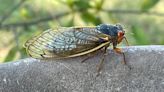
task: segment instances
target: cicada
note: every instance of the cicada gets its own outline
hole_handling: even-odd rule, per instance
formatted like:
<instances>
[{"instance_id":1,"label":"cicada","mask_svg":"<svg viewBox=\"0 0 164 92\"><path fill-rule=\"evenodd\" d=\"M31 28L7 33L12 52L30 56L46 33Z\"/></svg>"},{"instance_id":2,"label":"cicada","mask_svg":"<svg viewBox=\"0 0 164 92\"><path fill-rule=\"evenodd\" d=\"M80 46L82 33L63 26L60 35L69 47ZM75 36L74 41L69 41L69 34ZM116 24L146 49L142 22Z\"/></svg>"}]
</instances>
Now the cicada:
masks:
<instances>
[{"instance_id":1,"label":"cicada","mask_svg":"<svg viewBox=\"0 0 164 92\"><path fill-rule=\"evenodd\" d=\"M121 49L117 48L117 46L124 38L128 44L128 42L125 36L125 31L124 31L122 26L119 24L111 25L113 24L100 24L100 25L92 27L62 27L54 29L50 29L46 31L45 31L39 35L34 37L26 42L25 45L25 47L29 55L34 58L45 59L51 58L58 59L68 58L80 56L89 54L96 51L103 50L104 55L99 65L98 72L100 71L103 61L104 63L104 58L108 47L111 45L113 45L113 50L117 52L118 53L123 54L123 55L125 59L125 56Z\"/></svg>"}]
</instances>

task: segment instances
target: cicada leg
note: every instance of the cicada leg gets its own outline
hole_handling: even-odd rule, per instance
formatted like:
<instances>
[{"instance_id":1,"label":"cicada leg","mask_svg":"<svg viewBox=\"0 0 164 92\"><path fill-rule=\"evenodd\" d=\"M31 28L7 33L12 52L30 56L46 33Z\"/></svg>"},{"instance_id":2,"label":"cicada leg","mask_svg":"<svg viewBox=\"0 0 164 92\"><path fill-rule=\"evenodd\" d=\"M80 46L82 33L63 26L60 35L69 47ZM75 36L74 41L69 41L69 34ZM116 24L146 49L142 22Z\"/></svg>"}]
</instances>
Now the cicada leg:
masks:
<instances>
[{"instance_id":1,"label":"cicada leg","mask_svg":"<svg viewBox=\"0 0 164 92\"><path fill-rule=\"evenodd\" d=\"M123 55L123 59L122 63L125 64L126 64L125 55L123 51L121 50L123 49L118 48L114 48L114 50L115 52Z\"/></svg>"},{"instance_id":2,"label":"cicada leg","mask_svg":"<svg viewBox=\"0 0 164 92\"><path fill-rule=\"evenodd\" d=\"M107 53L107 47L105 47L104 51L103 56L100 62L97 66L97 75L95 76L99 76L101 70L103 66L104 61L107 54L106 51Z\"/></svg>"},{"instance_id":3,"label":"cicada leg","mask_svg":"<svg viewBox=\"0 0 164 92\"><path fill-rule=\"evenodd\" d=\"M125 41L126 41L126 45L129 46L129 43L126 37L124 37Z\"/></svg>"},{"instance_id":4,"label":"cicada leg","mask_svg":"<svg viewBox=\"0 0 164 92\"><path fill-rule=\"evenodd\" d=\"M118 48L115 48L114 50L115 52L123 55L123 59L122 63L128 66L128 67L131 71L132 67L131 66L127 65L125 57L125 53L121 50L123 49Z\"/></svg>"}]
</instances>

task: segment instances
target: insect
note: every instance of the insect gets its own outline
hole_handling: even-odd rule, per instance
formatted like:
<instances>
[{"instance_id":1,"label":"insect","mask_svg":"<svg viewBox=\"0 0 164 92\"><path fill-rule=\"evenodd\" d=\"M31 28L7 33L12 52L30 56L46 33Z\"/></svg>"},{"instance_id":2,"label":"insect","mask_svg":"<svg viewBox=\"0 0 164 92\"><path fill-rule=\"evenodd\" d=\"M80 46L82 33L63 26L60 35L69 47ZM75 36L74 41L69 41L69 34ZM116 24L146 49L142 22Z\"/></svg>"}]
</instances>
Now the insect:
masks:
<instances>
[{"instance_id":1,"label":"insect","mask_svg":"<svg viewBox=\"0 0 164 92\"><path fill-rule=\"evenodd\" d=\"M100 24L100 25L92 27L63 27L54 29L50 29L42 33L41 34L30 39L25 43L25 47L29 55L34 58L45 59L50 58L59 59L75 57L84 55L89 54L93 52L95 52L99 50L103 50L103 54L104 53L99 65L98 66L97 71L100 72L102 65L104 61L105 55L108 47L112 44L113 46L113 50L123 55L124 59L124 63L126 64L125 60L125 56L121 49L117 48L117 44L119 44L124 39L125 39L127 44L128 44L128 42L125 36L125 32L120 24L110 25L112 24Z\"/></svg>"}]
</instances>

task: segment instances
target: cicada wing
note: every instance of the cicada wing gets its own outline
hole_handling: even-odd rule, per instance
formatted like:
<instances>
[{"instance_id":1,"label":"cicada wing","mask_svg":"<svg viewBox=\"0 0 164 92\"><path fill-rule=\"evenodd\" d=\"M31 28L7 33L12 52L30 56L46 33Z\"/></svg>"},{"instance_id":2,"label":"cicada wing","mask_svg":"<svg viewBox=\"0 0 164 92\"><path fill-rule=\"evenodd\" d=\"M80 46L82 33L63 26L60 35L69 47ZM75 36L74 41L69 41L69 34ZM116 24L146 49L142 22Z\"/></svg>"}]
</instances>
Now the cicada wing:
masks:
<instances>
[{"instance_id":1,"label":"cicada wing","mask_svg":"<svg viewBox=\"0 0 164 92\"><path fill-rule=\"evenodd\" d=\"M49 46L49 42L53 40L52 39L53 37L49 34L53 34L51 32L55 31L51 29L50 29L46 31L37 36L36 36L31 39L27 40L25 44L24 43L24 48L25 46L26 50L31 57L38 58L44 58L44 54L45 55L52 54L47 52L46 53L47 47L45 46Z\"/></svg>"},{"instance_id":2,"label":"cicada wing","mask_svg":"<svg viewBox=\"0 0 164 92\"><path fill-rule=\"evenodd\" d=\"M108 36L96 30L96 28L92 27L83 27L85 28L75 27L77 28L71 27L73 28L59 28L55 30L48 30L44 32L40 35L31 39L26 42L25 46L27 50L30 55L31 56L35 58L64 58L72 56L83 55L79 53L83 53L87 51L95 48L100 45L101 45L100 39L107 37Z\"/></svg>"}]
</instances>

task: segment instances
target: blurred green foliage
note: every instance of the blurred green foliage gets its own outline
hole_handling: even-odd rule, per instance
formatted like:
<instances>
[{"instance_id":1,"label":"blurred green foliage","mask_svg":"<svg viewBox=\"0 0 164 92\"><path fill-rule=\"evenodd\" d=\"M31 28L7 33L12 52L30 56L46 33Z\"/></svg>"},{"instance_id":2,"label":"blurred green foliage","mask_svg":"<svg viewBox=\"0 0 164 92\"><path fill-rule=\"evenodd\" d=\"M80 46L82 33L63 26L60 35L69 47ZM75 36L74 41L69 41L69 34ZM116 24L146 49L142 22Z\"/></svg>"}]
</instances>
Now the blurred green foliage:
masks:
<instances>
[{"instance_id":1,"label":"blurred green foliage","mask_svg":"<svg viewBox=\"0 0 164 92\"><path fill-rule=\"evenodd\" d=\"M0 43L0 61L6 62L22 58L28 57L24 48L23 49L23 44L30 38L50 28L53 28L61 26L67 26L65 27L74 26L93 26L97 25L101 23L105 23L109 24L120 23L125 26L126 34L128 40L131 45L146 45L159 44L164 45L164 38L162 34L164 34L163 27L164 21L164 7L162 4L164 1L160 0L123 0L125 1L119 0L0 0L0 38L1 36Z\"/></svg>"},{"instance_id":2,"label":"blurred green foliage","mask_svg":"<svg viewBox=\"0 0 164 92\"><path fill-rule=\"evenodd\" d=\"M153 5L155 5L160 1L158 0L143 0L142 4L141 5L141 10L146 11L147 11L151 8L155 6Z\"/></svg>"}]
</instances>

